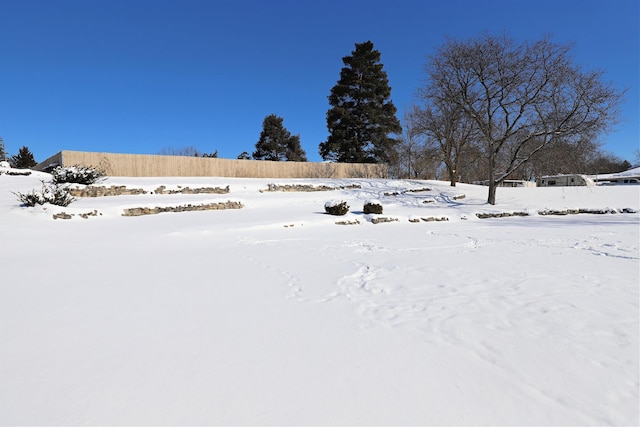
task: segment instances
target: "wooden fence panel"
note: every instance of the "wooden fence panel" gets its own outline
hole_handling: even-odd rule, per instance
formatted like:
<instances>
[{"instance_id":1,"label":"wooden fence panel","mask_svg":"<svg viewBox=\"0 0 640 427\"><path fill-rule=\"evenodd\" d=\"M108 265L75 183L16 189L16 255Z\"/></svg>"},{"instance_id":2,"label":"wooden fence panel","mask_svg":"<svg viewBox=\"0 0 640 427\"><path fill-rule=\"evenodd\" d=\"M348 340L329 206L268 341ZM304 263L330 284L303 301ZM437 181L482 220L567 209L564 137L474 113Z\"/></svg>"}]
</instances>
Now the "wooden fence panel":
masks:
<instances>
[{"instance_id":1,"label":"wooden fence panel","mask_svg":"<svg viewBox=\"0 0 640 427\"><path fill-rule=\"evenodd\" d=\"M100 168L109 176L152 177L165 176L191 177L206 176L260 178L386 178L388 173L387 165L373 164L329 163L311 162L287 162L252 160L242 160L179 156L128 154L70 151L65 150L38 164L35 169L42 170L54 164L65 166L79 165Z\"/></svg>"}]
</instances>

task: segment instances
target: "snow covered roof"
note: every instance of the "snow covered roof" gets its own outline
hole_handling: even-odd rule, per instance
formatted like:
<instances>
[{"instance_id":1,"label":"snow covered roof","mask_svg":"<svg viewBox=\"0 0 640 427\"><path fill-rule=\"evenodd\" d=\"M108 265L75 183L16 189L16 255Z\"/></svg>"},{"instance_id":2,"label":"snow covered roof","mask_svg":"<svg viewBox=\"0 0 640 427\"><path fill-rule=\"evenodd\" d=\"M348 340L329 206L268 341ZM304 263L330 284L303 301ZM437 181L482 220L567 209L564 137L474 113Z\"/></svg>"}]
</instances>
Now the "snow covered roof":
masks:
<instances>
[{"instance_id":1,"label":"snow covered roof","mask_svg":"<svg viewBox=\"0 0 640 427\"><path fill-rule=\"evenodd\" d=\"M636 177L640 177L640 166L638 166L625 171L616 173L604 174L591 175L591 178L598 181L615 179L622 178Z\"/></svg>"}]
</instances>

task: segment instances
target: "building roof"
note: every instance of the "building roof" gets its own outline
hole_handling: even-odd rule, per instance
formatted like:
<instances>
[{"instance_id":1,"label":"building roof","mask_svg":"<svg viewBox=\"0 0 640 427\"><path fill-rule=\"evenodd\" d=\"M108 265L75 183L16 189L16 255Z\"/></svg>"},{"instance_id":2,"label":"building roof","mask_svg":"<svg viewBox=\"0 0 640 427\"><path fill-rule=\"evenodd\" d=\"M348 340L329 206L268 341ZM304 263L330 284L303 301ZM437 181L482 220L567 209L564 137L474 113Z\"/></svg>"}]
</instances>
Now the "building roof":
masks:
<instances>
[{"instance_id":1,"label":"building roof","mask_svg":"<svg viewBox=\"0 0 640 427\"><path fill-rule=\"evenodd\" d=\"M612 180L624 178L640 178L640 165L630 169L626 171L616 173L592 175L591 178L598 181L608 180Z\"/></svg>"}]
</instances>

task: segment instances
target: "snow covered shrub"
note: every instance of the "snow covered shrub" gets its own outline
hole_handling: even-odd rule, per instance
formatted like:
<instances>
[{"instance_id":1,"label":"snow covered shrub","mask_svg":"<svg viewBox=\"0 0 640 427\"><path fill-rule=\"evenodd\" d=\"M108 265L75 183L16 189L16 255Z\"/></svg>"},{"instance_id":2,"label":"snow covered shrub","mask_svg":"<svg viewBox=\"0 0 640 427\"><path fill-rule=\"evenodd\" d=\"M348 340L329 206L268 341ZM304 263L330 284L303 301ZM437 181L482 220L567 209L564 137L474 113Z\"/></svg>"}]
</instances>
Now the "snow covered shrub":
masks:
<instances>
[{"instance_id":1,"label":"snow covered shrub","mask_svg":"<svg viewBox=\"0 0 640 427\"><path fill-rule=\"evenodd\" d=\"M88 185L101 181L105 176L104 172L96 168L76 165L77 166L65 167L58 166L50 173L52 173L53 182L57 184L66 183L74 183Z\"/></svg>"},{"instance_id":2,"label":"snow covered shrub","mask_svg":"<svg viewBox=\"0 0 640 427\"><path fill-rule=\"evenodd\" d=\"M48 203L59 206L67 206L77 199L71 196L68 189L58 184L46 184L42 180L42 188L39 193L34 190L28 193L24 194L18 192L14 193L22 203L26 206L32 207L36 205L42 205Z\"/></svg>"},{"instance_id":3,"label":"snow covered shrub","mask_svg":"<svg viewBox=\"0 0 640 427\"><path fill-rule=\"evenodd\" d=\"M381 203L377 200L366 200L363 209L364 214L382 214L383 212L383 207Z\"/></svg>"},{"instance_id":4,"label":"snow covered shrub","mask_svg":"<svg viewBox=\"0 0 640 427\"><path fill-rule=\"evenodd\" d=\"M331 215L341 216L346 214L349 210L349 206L346 201L340 200L332 200L334 201L329 201L325 203L324 208L325 206L325 212Z\"/></svg>"}]
</instances>

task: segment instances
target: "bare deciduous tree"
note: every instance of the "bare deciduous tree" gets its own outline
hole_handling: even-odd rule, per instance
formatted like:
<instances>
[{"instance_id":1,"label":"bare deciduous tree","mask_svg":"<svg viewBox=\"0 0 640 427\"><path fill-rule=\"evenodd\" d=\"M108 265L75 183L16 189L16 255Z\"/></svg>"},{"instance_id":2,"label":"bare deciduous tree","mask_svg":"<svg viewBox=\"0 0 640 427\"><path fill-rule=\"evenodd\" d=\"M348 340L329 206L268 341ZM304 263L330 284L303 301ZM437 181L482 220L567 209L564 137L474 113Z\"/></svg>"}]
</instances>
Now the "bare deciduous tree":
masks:
<instances>
[{"instance_id":1,"label":"bare deciduous tree","mask_svg":"<svg viewBox=\"0 0 640 427\"><path fill-rule=\"evenodd\" d=\"M198 156L198 149L194 146L185 146L179 147L168 146L162 147L158 154L160 155L183 156L189 156L191 157Z\"/></svg>"},{"instance_id":2,"label":"bare deciduous tree","mask_svg":"<svg viewBox=\"0 0 640 427\"><path fill-rule=\"evenodd\" d=\"M416 164L421 155L422 147L421 135L417 125L417 107L413 106L408 110L403 113L403 132L400 136L396 148L396 157L397 167L399 171L399 176L405 178L415 178Z\"/></svg>"},{"instance_id":3,"label":"bare deciduous tree","mask_svg":"<svg viewBox=\"0 0 640 427\"><path fill-rule=\"evenodd\" d=\"M462 165L473 160L469 155L472 151L466 149L478 139L477 130L473 121L469 119L458 105L442 102L428 102L426 107L415 111L420 131L425 137L426 147L439 151L441 161L445 164L451 186L456 186Z\"/></svg>"},{"instance_id":4,"label":"bare deciduous tree","mask_svg":"<svg viewBox=\"0 0 640 427\"><path fill-rule=\"evenodd\" d=\"M180 147L166 146L161 149L158 153L158 155L178 156L199 157L218 158L218 149L210 153L202 152L194 146L184 146Z\"/></svg>"},{"instance_id":5,"label":"bare deciduous tree","mask_svg":"<svg viewBox=\"0 0 640 427\"><path fill-rule=\"evenodd\" d=\"M403 119L402 123L403 133L399 136L398 141L389 160L389 171L390 175L398 178L417 179L434 179L438 168L441 163L441 156L438 150L432 147L425 145L425 134L421 127L421 109L413 104L403 115Z\"/></svg>"},{"instance_id":6,"label":"bare deciduous tree","mask_svg":"<svg viewBox=\"0 0 640 427\"><path fill-rule=\"evenodd\" d=\"M425 98L436 105L442 103L462 110L466 117L473 121L480 135L479 144L487 163L489 187L488 203L495 204L497 186L532 158L537 152L560 141L571 144L582 139L584 135L597 135L610 129L618 117L618 104L622 94L610 84L602 82L602 71L585 71L571 61L569 45L555 44L548 36L537 41L518 43L506 36L496 37L484 32L480 37L466 41L449 40L431 56L426 68L429 81L422 92Z\"/></svg>"}]
</instances>

